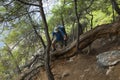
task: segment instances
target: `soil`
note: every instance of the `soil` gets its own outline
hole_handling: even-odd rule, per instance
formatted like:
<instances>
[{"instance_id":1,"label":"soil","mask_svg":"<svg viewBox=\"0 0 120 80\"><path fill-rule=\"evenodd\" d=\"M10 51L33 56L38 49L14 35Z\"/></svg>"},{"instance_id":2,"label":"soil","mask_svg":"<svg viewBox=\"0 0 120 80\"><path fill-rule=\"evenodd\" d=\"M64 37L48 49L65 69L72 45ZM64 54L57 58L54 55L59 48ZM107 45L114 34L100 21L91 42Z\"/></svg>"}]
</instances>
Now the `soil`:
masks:
<instances>
[{"instance_id":1,"label":"soil","mask_svg":"<svg viewBox=\"0 0 120 80\"><path fill-rule=\"evenodd\" d=\"M105 40L104 39L100 39L95 41L94 41L92 45L91 46L91 50L89 54L85 54L87 53L87 47L84 51L84 53L79 53L79 54L72 57L68 59L60 59L53 62L51 68L52 66L52 71L54 75L55 79L56 80L120 80L120 65L119 63L116 65L109 67L105 68L101 67L97 64L97 61L96 56L101 53L106 51L119 50L120 50L120 40L118 40L110 41L109 39ZM40 73L40 74L37 75L37 79L35 80L47 80L46 73L45 75L45 71L43 68Z\"/></svg>"}]
</instances>

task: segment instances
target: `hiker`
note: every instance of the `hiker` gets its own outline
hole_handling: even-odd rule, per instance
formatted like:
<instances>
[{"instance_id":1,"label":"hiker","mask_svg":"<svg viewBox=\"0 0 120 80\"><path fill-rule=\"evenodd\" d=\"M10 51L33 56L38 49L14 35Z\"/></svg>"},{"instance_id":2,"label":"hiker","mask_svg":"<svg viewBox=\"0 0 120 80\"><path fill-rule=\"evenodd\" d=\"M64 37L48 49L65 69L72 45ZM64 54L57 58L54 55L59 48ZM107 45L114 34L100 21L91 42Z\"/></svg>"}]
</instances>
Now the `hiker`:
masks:
<instances>
[{"instance_id":1,"label":"hiker","mask_svg":"<svg viewBox=\"0 0 120 80\"><path fill-rule=\"evenodd\" d=\"M65 34L59 26L55 27L53 32L52 33L52 47L54 52L56 50L55 46L57 42L62 43L60 44L64 44L64 40L66 40L66 35Z\"/></svg>"},{"instance_id":2,"label":"hiker","mask_svg":"<svg viewBox=\"0 0 120 80\"><path fill-rule=\"evenodd\" d=\"M58 25L58 29L62 31L64 31L62 32L66 35L64 35L64 39L63 43L66 47L67 45L67 34L64 26L60 25Z\"/></svg>"}]
</instances>

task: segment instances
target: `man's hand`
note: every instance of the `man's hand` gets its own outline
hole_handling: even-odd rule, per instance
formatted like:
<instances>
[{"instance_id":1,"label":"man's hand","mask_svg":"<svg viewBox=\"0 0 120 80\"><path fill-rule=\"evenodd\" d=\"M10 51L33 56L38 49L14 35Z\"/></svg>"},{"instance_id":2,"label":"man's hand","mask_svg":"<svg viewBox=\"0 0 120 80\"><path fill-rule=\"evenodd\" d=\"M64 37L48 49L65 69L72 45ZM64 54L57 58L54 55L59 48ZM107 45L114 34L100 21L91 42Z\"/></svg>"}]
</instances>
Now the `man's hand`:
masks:
<instances>
[{"instance_id":1,"label":"man's hand","mask_svg":"<svg viewBox=\"0 0 120 80\"><path fill-rule=\"evenodd\" d=\"M64 40L67 40L67 36L65 34L64 36Z\"/></svg>"}]
</instances>

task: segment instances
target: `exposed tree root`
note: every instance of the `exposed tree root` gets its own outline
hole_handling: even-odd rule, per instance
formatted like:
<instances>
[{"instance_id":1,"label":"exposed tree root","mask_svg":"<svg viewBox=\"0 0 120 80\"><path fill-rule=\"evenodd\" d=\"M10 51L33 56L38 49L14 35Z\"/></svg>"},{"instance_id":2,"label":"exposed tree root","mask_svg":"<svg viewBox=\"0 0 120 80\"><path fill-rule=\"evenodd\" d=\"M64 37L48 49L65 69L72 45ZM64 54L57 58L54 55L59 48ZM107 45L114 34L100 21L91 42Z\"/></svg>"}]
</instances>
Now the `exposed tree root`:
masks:
<instances>
[{"instance_id":1,"label":"exposed tree root","mask_svg":"<svg viewBox=\"0 0 120 80\"><path fill-rule=\"evenodd\" d=\"M93 29L81 35L80 38L79 45L80 43L79 47L81 50L82 52L82 50L90 45L96 40L100 38L108 38L108 39L112 37L113 36L115 36L119 38L120 36L120 22L117 22L113 23L100 25ZM63 58L67 58L71 57L75 55L75 52L74 52L76 48L75 45L76 47L76 41L75 41L69 45L65 48L59 51L51 52L51 59L53 60ZM28 79L27 80L32 77L36 74L38 73L40 66L36 67L32 69L31 69L25 73L21 76L20 80L24 80ZM27 65L23 67L27 67L30 68L30 67L39 57L40 56L35 56L35 58Z\"/></svg>"},{"instance_id":2,"label":"exposed tree root","mask_svg":"<svg viewBox=\"0 0 120 80\"><path fill-rule=\"evenodd\" d=\"M79 48L82 50L91 44L93 44L91 43L97 39L102 38L111 38L113 36L120 37L119 34L120 36L120 22L117 22L113 23L100 25L93 29L81 35L80 38L79 45L80 43ZM64 48L64 50L57 52L52 53L52 57L55 58L59 58L67 55L71 55L68 53L71 53L72 50L75 49L76 41L75 41L70 45L69 46L69 47ZM74 54L73 51L72 54Z\"/></svg>"}]
</instances>

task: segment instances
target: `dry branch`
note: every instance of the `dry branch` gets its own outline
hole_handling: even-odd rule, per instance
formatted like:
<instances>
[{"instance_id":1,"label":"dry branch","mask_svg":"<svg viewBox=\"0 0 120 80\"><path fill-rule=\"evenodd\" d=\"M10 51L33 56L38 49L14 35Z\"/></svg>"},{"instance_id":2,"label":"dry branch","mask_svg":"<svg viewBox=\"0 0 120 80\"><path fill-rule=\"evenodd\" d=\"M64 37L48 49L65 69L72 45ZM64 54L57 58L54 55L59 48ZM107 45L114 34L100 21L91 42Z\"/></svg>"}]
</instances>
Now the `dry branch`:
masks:
<instances>
[{"instance_id":1,"label":"dry branch","mask_svg":"<svg viewBox=\"0 0 120 80\"><path fill-rule=\"evenodd\" d=\"M32 76L36 74L40 71L40 67L42 66L38 66L34 68L29 70L22 74L21 75L19 80L29 80L29 78L34 77Z\"/></svg>"}]
</instances>

